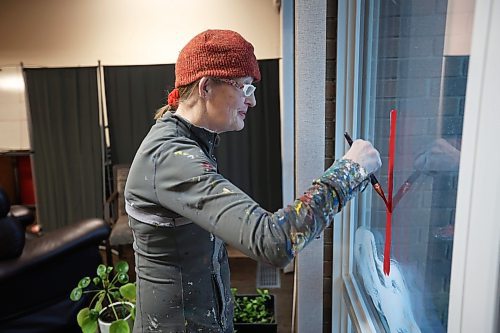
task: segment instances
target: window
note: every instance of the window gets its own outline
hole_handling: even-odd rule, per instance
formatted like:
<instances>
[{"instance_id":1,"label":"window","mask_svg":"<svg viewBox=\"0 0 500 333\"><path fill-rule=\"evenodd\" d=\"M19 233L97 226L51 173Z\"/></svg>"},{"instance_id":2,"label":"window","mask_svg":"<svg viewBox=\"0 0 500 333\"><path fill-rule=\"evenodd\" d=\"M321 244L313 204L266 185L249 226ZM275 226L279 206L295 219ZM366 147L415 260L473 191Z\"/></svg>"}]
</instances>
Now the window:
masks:
<instances>
[{"instance_id":1,"label":"window","mask_svg":"<svg viewBox=\"0 0 500 333\"><path fill-rule=\"evenodd\" d=\"M348 329L357 331L414 332L447 332L450 279L459 166L469 54L470 32L474 2L456 0L392 1L359 1L349 4L345 3L346 11L357 17L352 57L354 70L346 78L347 85L352 80L352 109L348 103L339 106L344 127L356 137L371 140L381 153L383 168L376 174L387 195L390 111L395 108L398 113L394 170L394 204L392 218L391 273L386 277L382 270L386 225L386 211L383 201L369 188L352 204L350 213L345 216L348 228L342 232L342 241L350 243L350 250L343 255L347 269L343 274L346 307L350 314Z\"/></svg>"}]
</instances>

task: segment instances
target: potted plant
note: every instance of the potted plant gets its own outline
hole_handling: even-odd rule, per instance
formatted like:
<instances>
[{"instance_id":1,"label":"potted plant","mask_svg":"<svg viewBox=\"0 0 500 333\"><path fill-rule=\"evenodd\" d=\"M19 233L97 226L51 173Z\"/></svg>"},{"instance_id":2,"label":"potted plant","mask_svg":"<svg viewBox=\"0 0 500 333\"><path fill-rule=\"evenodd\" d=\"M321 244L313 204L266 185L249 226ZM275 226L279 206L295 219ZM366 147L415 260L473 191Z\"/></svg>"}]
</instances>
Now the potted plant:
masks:
<instances>
[{"instance_id":1,"label":"potted plant","mask_svg":"<svg viewBox=\"0 0 500 333\"><path fill-rule=\"evenodd\" d=\"M97 269L97 275L91 279L90 277L85 277L80 280L77 287L73 289L70 295L70 299L74 301L80 300L83 295L88 294L91 299L88 307L81 309L77 316L77 321L83 333L96 333L98 325L101 333L127 333L132 332L135 309L136 288L134 283L130 283L128 274L129 266L125 261L120 261L115 265L114 272L112 266L99 265Z\"/></svg>"},{"instance_id":2,"label":"potted plant","mask_svg":"<svg viewBox=\"0 0 500 333\"><path fill-rule=\"evenodd\" d=\"M253 332L270 333L277 333L277 324L275 318L275 313L274 296L270 294L268 290L257 289L257 295L237 295L237 288L231 288L234 301L234 327L236 332L241 333Z\"/></svg>"}]
</instances>

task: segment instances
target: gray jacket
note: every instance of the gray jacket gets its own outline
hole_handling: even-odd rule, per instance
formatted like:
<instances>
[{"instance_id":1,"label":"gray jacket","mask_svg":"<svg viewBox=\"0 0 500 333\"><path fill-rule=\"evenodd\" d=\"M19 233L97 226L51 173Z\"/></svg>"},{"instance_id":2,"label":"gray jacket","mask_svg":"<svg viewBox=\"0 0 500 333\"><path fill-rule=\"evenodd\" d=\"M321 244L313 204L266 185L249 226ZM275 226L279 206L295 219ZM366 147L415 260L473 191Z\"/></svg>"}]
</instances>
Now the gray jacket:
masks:
<instances>
[{"instance_id":1,"label":"gray jacket","mask_svg":"<svg viewBox=\"0 0 500 333\"><path fill-rule=\"evenodd\" d=\"M334 216L355 193L363 189L368 184L366 170L350 160L340 160L334 163L298 200L274 213L265 210L238 188L218 173L213 150L218 139L217 134L195 126L173 113L167 112L152 128L138 150L130 170L125 190L126 208L131 222L158 226L166 235L165 248L174 270L169 271L172 277L182 282L182 297L178 298L176 310L182 312L175 317L185 319L178 324L188 331L201 330L205 332L217 331L232 332L233 307L230 293L228 259L224 243L229 244L252 258L283 267L308 243L321 233L332 221ZM138 279L142 278L139 270Z\"/></svg>"}]
</instances>

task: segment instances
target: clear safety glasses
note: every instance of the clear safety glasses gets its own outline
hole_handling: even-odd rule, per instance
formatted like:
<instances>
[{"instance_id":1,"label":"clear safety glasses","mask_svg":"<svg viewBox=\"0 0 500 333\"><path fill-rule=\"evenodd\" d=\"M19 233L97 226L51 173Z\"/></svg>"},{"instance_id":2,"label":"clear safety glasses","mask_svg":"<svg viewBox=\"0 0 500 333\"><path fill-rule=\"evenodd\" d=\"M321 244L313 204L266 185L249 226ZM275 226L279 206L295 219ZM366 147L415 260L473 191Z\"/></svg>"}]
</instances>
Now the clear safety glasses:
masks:
<instances>
[{"instance_id":1,"label":"clear safety glasses","mask_svg":"<svg viewBox=\"0 0 500 333\"><path fill-rule=\"evenodd\" d=\"M256 88L254 85L250 84L241 84L234 80L221 78L212 78L215 80L226 83L235 87L241 90L243 93L245 97L249 97L255 93Z\"/></svg>"}]
</instances>

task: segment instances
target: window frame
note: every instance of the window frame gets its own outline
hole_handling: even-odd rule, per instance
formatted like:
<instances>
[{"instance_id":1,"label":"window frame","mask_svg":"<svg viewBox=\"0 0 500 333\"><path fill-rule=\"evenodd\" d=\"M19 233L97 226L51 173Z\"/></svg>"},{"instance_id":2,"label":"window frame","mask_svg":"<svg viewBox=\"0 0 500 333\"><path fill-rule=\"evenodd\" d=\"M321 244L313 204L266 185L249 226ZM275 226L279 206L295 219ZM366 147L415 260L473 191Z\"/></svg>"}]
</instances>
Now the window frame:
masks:
<instances>
[{"instance_id":1,"label":"window frame","mask_svg":"<svg viewBox=\"0 0 500 333\"><path fill-rule=\"evenodd\" d=\"M378 32L369 29L377 25L370 24L376 16L379 1L358 0L352 1L339 1L338 16L338 31L337 82L344 82L337 86L336 124L335 147L335 159L341 158L347 150L343 134L346 130L354 137L362 137L369 140L373 138L374 121L367 124L362 124L360 114L363 105L369 102L369 93L364 101L359 98L363 83L363 67L372 65L363 63L364 52L377 52L372 39L368 39L368 48L365 47L365 35L370 36ZM352 248L356 223L357 213L371 202L371 192L367 191L362 200L356 198L338 214L334 225L333 252L334 267L341 267L333 271L332 332L348 332L352 326L360 333L384 332L382 324L378 317L364 301L359 284L352 272L354 263ZM364 19L367 14L369 24L365 25ZM376 86L370 85L370 90ZM369 67L367 72L372 73Z\"/></svg>"}]
</instances>

